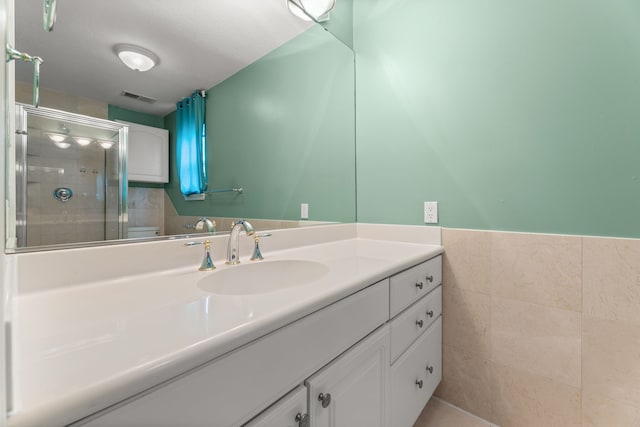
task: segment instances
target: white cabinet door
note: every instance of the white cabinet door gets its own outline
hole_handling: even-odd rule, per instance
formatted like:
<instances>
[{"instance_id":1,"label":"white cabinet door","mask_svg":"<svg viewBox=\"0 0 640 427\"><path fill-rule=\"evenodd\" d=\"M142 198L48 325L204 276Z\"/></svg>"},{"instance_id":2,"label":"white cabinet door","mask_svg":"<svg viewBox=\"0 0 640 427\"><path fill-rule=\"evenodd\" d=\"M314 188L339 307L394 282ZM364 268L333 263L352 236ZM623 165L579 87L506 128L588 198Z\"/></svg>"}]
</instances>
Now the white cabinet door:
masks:
<instances>
[{"instance_id":1,"label":"white cabinet door","mask_svg":"<svg viewBox=\"0 0 640 427\"><path fill-rule=\"evenodd\" d=\"M309 408L311 427L350 427L354 426L383 427L388 425L388 413L389 353L390 342L388 325L385 325L306 381L309 391Z\"/></svg>"},{"instance_id":2,"label":"white cabinet door","mask_svg":"<svg viewBox=\"0 0 640 427\"><path fill-rule=\"evenodd\" d=\"M302 386L298 387L248 423L243 427L301 427L304 423L306 417L308 420L307 407L307 389Z\"/></svg>"},{"instance_id":3,"label":"white cabinet door","mask_svg":"<svg viewBox=\"0 0 640 427\"><path fill-rule=\"evenodd\" d=\"M128 181L164 183L169 182L168 169L168 159L169 153L168 130L121 121L117 121L129 125L128 142Z\"/></svg>"}]
</instances>

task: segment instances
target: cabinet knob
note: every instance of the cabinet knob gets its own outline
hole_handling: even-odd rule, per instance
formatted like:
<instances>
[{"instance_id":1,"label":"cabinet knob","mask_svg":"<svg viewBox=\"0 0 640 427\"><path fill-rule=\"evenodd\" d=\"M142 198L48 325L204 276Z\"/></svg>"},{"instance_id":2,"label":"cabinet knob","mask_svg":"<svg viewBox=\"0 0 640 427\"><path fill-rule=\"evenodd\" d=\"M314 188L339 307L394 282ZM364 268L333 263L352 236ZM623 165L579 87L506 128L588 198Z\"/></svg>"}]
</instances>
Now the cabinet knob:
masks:
<instances>
[{"instance_id":1,"label":"cabinet knob","mask_svg":"<svg viewBox=\"0 0 640 427\"><path fill-rule=\"evenodd\" d=\"M327 393L328 394L320 393L318 397L318 401L320 401L323 408L327 408L330 405L331 401L331 394Z\"/></svg>"},{"instance_id":2,"label":"cabinet knob","mask_svg":"<svg viewBox=\"0 0 640 427\"><path fill-rule=\"evenodd\" d=\"M416 380L415 384L417 385L419 389L422 389L423 387L423 381L421 380Z\"/></svg>"},{"instance_id":3,"label":"cabinet knob","mask_svg":"<svg viewBox=\"0 0 640 427\"><path fill-rule=\"evenodd\" d=\"M434 279L433 276L434 275L428 275L427 277L426 275L426 280L431 283L432 283Z\"/></svg>"},{"instance_id":4,"label":"cabinet knob","mask_svg":"<svg viewBox=\"0 0 640 427\"><path fill-rule=\"evenodd\" d=\"M429 373L430 374L432 374L434 369L433 366L427 366L426 369Z\"/></svg>"},{"instance_id":5,"label":"cabinet knob","mask_svg":"<svg viewBox=\"0 0 640 427\"><path fill-rule=\"evenodd\" d=\"M424 285L423 286L423 282L418 282L415 284L416 288L417 288L421 290L422 290Z\"/></svg>"},{"instance_id":6,"label":"cabinet knob","mask_svg":"<svg viewBox=\"0 0 640 427\"><path fill-rule=\"evenodd\" d=\"M298 427L309 427L309 418L308 414L304 414L298 413L295 418L295 420L298 424Z\"/></svg>"},{"instance_id":7,"label":"cabinet knob","mask_svg":"<svg viewBox=\"0 0 640 427\"><path fill-rule=\"evenodd\" d=\"M434 311L432 310L428 310L426 313L427 316L431 318L433 318L434 314Z\"/></svg>"},{"instance_id":8,"label":"cabinet knob","mask_svg":"<svg viewBox=\"0 0 640 427\"><path fill-rule=\"evenodd\" d=\"M416 324L419 328L422 328L424 323L423 324L423 320L418 320L417 319Z\"/></svg>"}]
</instances>

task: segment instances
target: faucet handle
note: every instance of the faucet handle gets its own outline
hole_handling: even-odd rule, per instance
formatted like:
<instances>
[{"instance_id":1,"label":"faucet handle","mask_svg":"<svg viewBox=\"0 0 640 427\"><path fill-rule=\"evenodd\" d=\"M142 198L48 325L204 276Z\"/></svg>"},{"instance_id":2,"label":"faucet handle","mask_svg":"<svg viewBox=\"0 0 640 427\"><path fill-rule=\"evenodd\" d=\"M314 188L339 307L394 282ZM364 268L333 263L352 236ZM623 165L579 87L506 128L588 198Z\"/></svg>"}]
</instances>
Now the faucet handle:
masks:
<instances>
[{"instance_id":1,"label":"faucet handle","mask_svg":"<svg viewBox=\"0 0 640 427\"><path fill-rule=\"evenodd\" d=\"M183 245L189 247L193 246L204 245L204 255L203 260L200 267L199 266L199 271L211 271L216 269L215 265L214 265L210 254L211 246L211 241L207 240L203 242L188 242Z\"/></svg>"},{"instance_id":2,"label":"faucet handle","mask_svg":"<svg viewBox=\"0 0 640 427\"><path fill-rule=\"evenodd\" d=\"M273 234L269 233L261 233L259 234L255 234L254 237L254 250L253 254L250 259L252 261L259 261L264 259L259 246L260 239L263 238L269 237Z\"/></svg>"},{"instance_id":3,"label":"faucet handle","mask_svg":"<svg viewBox=\"0 0 640 427\"><path fill-rule=\"evenodd\" d=\"M216 224L215 220L212 220L205 217L200 217L194 226L195 230L203 230L206 225L207 232L211 233L216 232Z\"/></svg>"}]
</instances>

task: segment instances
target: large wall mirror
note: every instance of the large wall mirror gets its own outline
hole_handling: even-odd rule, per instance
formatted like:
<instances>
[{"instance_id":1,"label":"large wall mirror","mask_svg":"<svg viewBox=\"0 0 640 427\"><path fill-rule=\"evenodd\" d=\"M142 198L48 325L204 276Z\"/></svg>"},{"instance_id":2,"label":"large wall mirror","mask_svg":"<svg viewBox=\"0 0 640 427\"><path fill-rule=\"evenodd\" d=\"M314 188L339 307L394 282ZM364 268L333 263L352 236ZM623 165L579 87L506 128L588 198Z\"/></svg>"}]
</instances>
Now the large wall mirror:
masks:
<instances>
[{"instance_id":1,"label":"large wall mirror","mask_svg":"<svg viewBox=\"0 0 640 427\"><path fill-rule=\"evenodd\" d=\"M15 1L15 48L41 58L41 107L103 119L125 121L169 130L169 182L161 185L130 181L123 192L126 196L123 238L128 237L127 229L148 227L152 235L192 234L195 221L201 216L218 219L217 231L225 232L232 218L257 218L258 228L277 228L319 223L355 221L355 152L354 55L352 49L352 0L337 0L332 11L320 23L302 20L291 13L286 0L198 1L117 0L113 1L79 0L57 2L57 19L52 32L44 31L41 0ZM18 244L16 237L25 220L14 215L7 221L7 250L42 250L65 244L95 245L116 242L107 224L101 239L97 222L84 227L91 233L61 241L46 241L47 230L61 228L80 196L62 203L55 199L54 190L61 188L80 194L84 189L71 186L96 186L92 172L100 168L69 162L75 177L86 177L86 183L65 183L58 166L46 164L54 158L55 141L41 140L53 144L39 150L47 155L38 158L39 181L24 179L24 188L17 188L11 175L6 197L12 213L30 201L31 218L47 218L47 224L34 224L44 237ZM175 103L195 90L206 90L207 155L208 189L243 188L243 192L221 192L207 195L204 200L188 201L180 194L175 163ZM114 49L118 44L133 44L153 52L158 58L156 66L145 73L128 69L120 61ZM15 68L15 97L17 102L31 103L33 66L15 60L6 66ZM7 169L12 174L23 167L12 157ZM65 152L79 158L83 146ZM308 205L308 220L301 217L301 205ZM64 128L68 125L62 120L49 126ZM29 187L37 188L40 199L29 193ZM59 212L43 211L52 204ZM102 153L94 143L91 150ZM47 170L56 177L49 180ZM65 156L64 149L55 154Z\"/></svg>"}]
</instances>

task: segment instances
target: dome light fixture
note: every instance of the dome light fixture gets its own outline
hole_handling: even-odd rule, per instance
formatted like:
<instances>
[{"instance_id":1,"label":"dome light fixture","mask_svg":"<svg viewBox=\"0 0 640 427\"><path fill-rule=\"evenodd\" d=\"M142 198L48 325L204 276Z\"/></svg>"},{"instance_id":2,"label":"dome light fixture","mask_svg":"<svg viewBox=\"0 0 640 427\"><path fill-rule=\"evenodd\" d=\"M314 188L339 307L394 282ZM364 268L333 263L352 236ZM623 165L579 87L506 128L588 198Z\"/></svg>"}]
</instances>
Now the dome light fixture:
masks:
<instances>
[{"instance_id":1,"label":"dome light fixture","mask_svg":"<svg viewBox=\"0 0 640 427\"><path fill-rule=\"evenodd\" d=\"M55 145L59 148L63 149L67 149L72 145L68 142L58 141L59 142L54 142L54 146Z\"/></svg>"},{"instance_id":2,"label":"dome light fixture","mask_svg":"<svg viewBox=\"0 0 640 427\"><path fill-rule=\"evenodd\" d=\"M150 51L141 47L129 44L119 44L114 46L114 51L122 62L129 68L135 71L145 72L151 69L159 63L159 59L157 55Z\"/></svg>"},{"instance_id":3,"label":"dome light fixture","mask_svg":"<svg viewBox=\"0 0 640 427\"><path fill-rule=\"evenodd\" d=\"M106 140L97 140L98 143L102 148L107 149L111 148L114 144L114 141Z\"/></svg>"},{"instance_id":4,"label":"dome light fixture","mask_svg":"<svg viewBox=\"0 0 640 427\"><path fill-rule=\"evenodd\" d=\"M86 146L92 143L94 141L90 138L84 137L73 137L77 144L81 146Z\"/></svg>"},{"instance_id":5,"label":"dome light fixture","mask_svg":"<svg viewBox=\"0 0 640 427\"><path fill-rule=\"evenodd\" d=\"M48 138L55 143L59 143L63 141L67 138L67 135L59 133L47 133Z\"/></svg>"},{"instance_id":6,"label":"dome light fixture","mask_svg":"<svg viewBox=\"0 0 640 427\"><path fill-rule=\"evenodd\" d=\"M334 8L336 0L287 0L288 10L294 15L302 20L309 21L323 22L329 20L329 12Z\"/></svg>"}]
</instances>

